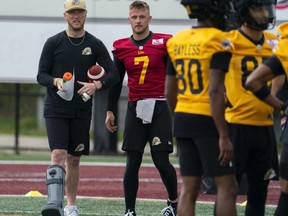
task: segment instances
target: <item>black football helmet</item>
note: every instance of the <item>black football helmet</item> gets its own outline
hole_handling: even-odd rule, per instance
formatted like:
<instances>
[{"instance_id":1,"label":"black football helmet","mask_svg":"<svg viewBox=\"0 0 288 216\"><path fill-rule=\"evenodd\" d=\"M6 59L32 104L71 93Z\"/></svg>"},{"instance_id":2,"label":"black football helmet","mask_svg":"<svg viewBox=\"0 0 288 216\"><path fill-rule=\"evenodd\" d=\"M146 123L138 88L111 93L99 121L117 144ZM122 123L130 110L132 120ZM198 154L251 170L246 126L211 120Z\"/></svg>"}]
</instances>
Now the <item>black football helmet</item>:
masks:
<instances>
[{"instance_id":1,"label":"black football helmet","mask_svg":"<svg viewBox=\"0 0 288 216\"><path fill-rule=\"evenodd\" d=\"M196 18L200 20L206 18L210 18L213 23L213 26L222 30L228 30L232 29L236 27L236 12L234 9L233 0L181 0L181 3L186 9L190 19L194 19Z\"/></svg>"},{"instance_id":2,"label":"black football helmet","mask_svg":"<svg viewBox=\"0 0 288 216\"><path fill-rule=\"evenodd\" d=\"M238 20L239 25L245 25L252 29L259 30L263 30L270 29L274 28L276 20L275 9L277 2L276 0L238 0L234 1L234 7L237 12Z\"/></svg>"}]
</instances>

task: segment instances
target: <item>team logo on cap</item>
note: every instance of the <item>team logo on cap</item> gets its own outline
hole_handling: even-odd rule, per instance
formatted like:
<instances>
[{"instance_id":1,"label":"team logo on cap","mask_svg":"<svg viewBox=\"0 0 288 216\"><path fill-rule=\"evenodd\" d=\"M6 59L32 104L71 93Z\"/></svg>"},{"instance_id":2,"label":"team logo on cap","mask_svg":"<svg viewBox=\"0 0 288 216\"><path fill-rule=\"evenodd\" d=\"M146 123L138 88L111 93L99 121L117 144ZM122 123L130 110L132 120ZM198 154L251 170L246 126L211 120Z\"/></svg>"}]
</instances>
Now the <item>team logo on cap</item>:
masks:
<instances>
[{"instance_id":1,"label":"team logo on cap","mask_svg":"<svg viewBox=\"0 0 288 216\"><path fill-rule=\"evenodd\" d=\"M80 4L80 0L72 0L72 4L75 5L76 5Z\"/></svg>"}]
</instances>

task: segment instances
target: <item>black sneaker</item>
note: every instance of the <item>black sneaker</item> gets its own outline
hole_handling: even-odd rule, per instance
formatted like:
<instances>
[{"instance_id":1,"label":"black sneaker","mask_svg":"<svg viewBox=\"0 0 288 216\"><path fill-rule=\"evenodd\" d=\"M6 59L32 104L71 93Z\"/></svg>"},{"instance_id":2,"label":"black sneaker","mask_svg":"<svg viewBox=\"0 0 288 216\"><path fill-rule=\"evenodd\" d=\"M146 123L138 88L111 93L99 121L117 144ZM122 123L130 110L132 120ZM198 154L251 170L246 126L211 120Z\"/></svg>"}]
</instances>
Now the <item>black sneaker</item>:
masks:
<instances>
[{"instance_id":1,"label":"black sneaker","mask_svg":"<svg viewBox=\"0 0 288 216\"><path fill-rule=\"evenodd\" d=\"M124 216L136 216L136 215L135 211L132 211L128 210L125 214Z\"/></svg>"},{"instance_id":2,"label":"black sneaker","mask_svg":"<svg viewBox=\"0 0 288 216\"><path fill-rule=\"evenodd\" d=\"M170 205L168 205L168 206L164 208L161 212L162 216L176 216L177 214L177 210Z\"/></svg>"}]
</instances>

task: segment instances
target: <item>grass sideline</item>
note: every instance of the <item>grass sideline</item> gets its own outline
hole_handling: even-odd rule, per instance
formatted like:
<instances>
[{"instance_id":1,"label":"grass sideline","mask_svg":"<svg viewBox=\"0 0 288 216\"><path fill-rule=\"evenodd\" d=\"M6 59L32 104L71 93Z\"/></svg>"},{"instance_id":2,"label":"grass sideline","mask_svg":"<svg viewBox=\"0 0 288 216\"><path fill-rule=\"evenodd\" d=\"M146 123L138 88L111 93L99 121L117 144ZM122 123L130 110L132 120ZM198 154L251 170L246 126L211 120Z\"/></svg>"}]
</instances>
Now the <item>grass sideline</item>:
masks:
<instances>
[{"instance_id":1,"label":"grass sideline","mask_svg":"<svg viewBox=\"0 0 288 216\"><path fill-rule=\"evenodd\" d=\"M0 196L0 216L39 216L42 206L46 204L47 200L47 196L39 197L11 196ZM77 200L77 204L79 211L79 216L119 216L124 215L124 200L121 198L115 198L111 199L105 198L87 198L79 197ZM166 202L161 200L143 200L138 199L136 205L137 215L142 216L156 216L160 215L161 210L166 206ZM197 203L196 212L196 216L205 216L212 215L213 209L213 204L209 203ZM267 207L265 216L273 216L275 207ZM244 216L244 207L240 206L237 206L238 216Z\"/></svg>"}]
</instances>

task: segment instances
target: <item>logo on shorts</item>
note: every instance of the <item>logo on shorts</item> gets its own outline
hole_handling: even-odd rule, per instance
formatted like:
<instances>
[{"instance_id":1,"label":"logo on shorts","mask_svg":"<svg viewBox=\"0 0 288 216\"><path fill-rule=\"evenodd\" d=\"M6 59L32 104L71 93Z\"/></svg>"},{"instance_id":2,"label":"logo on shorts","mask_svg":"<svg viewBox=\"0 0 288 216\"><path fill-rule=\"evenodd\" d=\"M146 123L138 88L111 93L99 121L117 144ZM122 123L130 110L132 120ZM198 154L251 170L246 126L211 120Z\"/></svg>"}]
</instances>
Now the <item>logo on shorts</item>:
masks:
<instances>
[{"instance_id":1,"label":"logo on shorts","mask_svg":"<svg viewBox=\"0 0 288 216\"><path fill-rule=\"evenodd\" d=\"M229 161L229 167L233 167L233 162L231 161Z\"/></svg>"},{"instance_id":2,"label":"logo on shorts","mask_svg":"<svg viewBox=\"0 0 288 216\"><path fill-rule=\"evenodd\" d=\"M76 147L75 152L79 152L84 150L85 148L84 144L80 144Z\"/></svg>"},{"instance_id":3,"label":"logo on shorts","mask_svg":"<svg viewBox=\"0 0 288 216\"><path fill-rule=\"evenodd\" d=\"M276 175L275 170L272 168L270 168L266 173L264 176L264 180L269 180L273 179Z\"/></svg>"},{"instance_id":4,"label":"logo on shorts","mask_svg":"<svg viewBox=\"0 0 288 216\"><path fill-rule=\"evenodd\" d=\"M152 141L152 146L155 146L161 144L161 141L159 137L154 137Z\"/></svg>"}]
</instances>

